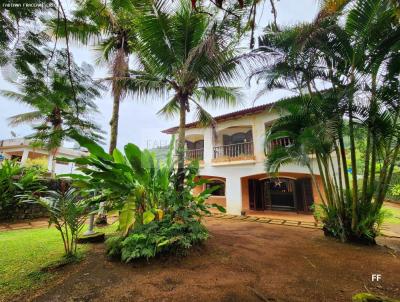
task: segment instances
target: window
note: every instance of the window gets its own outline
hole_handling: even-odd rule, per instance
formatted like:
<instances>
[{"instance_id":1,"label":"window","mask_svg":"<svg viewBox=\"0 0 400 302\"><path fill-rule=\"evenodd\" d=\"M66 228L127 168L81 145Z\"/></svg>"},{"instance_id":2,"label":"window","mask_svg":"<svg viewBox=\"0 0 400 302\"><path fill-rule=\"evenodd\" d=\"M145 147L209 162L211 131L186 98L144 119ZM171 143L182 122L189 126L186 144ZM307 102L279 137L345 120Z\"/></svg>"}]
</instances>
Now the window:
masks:
<instances>
[{"instance_id":1,"label":"window","mask_svg":"<svg viewBox=\"0 0 400 302\"><path fill-rule=\"evenodd\" d=\"M186 141L186 146L188 150L196 150L203 149L204 147L204 140L199 140L194 142L188 141Z\"/></svg>"},{"instance_id":2,"label":"window","mask_svg":"<svg viewBox=\"0 0 400 302\"><path fill-rule=\"evenodd\" d=\"M22 156L16 155L11 155L11 160L14 160L20 162L22 160Z\"/></svg>"},{"instance_id":3,"label":"window","mask_svg":"<svg viewBox=\"0 0 400 302\"><path fill-rule=\"evenodd\" d=\"M246 142L246 134L244 133L236 133L231 136L231 143L234 144L238 144Z\"/></svg>"},{"instance_id":4,"label":"window","mask_svg":"<svg viewBox=\"0 0 400 302\"><path fill-rule=\"evenodd\" d=\"M212 188L216 186L218 186L218 189L217 189L211 193L214 196L225 196L225 184L223 181L219 180L212 180L206 184L206 189Z\"/></svg>"}]
</instances>

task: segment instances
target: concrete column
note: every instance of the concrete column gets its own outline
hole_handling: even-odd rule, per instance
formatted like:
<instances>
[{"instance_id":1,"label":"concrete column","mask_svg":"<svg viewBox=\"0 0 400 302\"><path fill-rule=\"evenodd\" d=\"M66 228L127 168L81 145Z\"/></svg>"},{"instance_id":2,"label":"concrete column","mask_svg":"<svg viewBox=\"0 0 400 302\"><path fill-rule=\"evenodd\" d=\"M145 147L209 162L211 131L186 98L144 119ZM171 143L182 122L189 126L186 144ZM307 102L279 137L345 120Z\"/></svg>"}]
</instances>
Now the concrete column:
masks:
<instances>
[{"instance_id":1,"label":"concrete column","mask_svg":"<svg viewBox=\"0 0 400 302\"><path fill-rule=\"evenodd\" d=\"M265 128L264 123L258 122L254 122L252 128L254 147L254 152L257 161L263 160L265 156L264 153L265 133Z\"/></svg>"},{"instance_id":2,"label":"concrete column","mask_svg":"<svg viewBox=\"0 0 400 302\"><path fill-rule=\"evenodd\" d=\"M213 138L212 129L213 128L209 127L205 129L204 134L204 160L205 164L207 164L211 163L213 156Z\"/></svg>"},{"instance_id":3,"label":"concrete column","mask_svg":"<svg viewBox=\"0 0 400 302\"><path fill-rule=\"evenodd\" d=\"M54 157L52 154L49 154L48 159L48 171L51 172L52 172L53 161ZM55 166L55 163L54 164Z\"/></svg>"},{"instance_id":4,"label":"concrete column","mask_svg":"<svg viewBox=\"0 0 400 302\"><path fill-rule=\"evenodd\" d=\"M233 175L231 176L226 178L226 187L225 191L227 206L227 213L231 214L240 215L242 208L242 195L241 180L239 176L235 176Z\"/></svg>"},{"instance_id":5,"label":"concrete column","mask_svg":"<svg viewBox=\"0 0 400 302\"><path fill-rule=\"evenodd\" d=\"M29 151L28 149L24 149L21 160L21 164L25 164L27 160L29 157Z\"/></svg>"}]
</instances>

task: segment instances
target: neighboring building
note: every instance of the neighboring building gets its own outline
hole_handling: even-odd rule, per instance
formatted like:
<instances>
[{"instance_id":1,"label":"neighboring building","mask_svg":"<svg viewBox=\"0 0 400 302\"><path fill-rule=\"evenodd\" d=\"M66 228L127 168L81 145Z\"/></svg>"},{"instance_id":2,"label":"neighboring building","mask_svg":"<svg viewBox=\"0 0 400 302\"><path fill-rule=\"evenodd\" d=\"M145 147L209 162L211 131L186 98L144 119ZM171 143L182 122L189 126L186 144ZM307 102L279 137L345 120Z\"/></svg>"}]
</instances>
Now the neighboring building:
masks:
<instances>
[{"instance_id":1,"label":"neighboring building","mask_svg":"<svg viewBox=\"0 0 400 302\"><path fill-rule=\"evenodd\" d=\"M79 149L74 149L63 147L58 148L57 152L54 157L48 150L39 148L35 148L31 146L31 141L26 139L20 138L14 139L0 140L0 161L3 159L14 159L24 164L29 160L37 160L44 159L47 163L48 170L51 171L51 166L53 158L64 157L72 159L87 155L87 152L83 151ZM55 172L56 174L60 174L76 172L74 163L67 163L59 161L56 161Z\"/></svg>"},{"instance_id":2,"label":"neighboring building","mask_svg":"<svg viewBox=\"0 0 400 302\"><path fill-rule=\"evenodd\" d=\"M230 113L215 117L216 127L202 127L195 123L186 124L186 159L191 160L195 159L200 161L200 177L209 179L210 183L198 189L203 190L206 186L220 185L220 189L215 192L211 198L210 202L217 203L226 207L228 213L239 214L243 211L247 212L269 210L285 210L299 212L309 212L312 204L319 201L317 189L313 184L307 168L294 164L289 164L282 167L277 177L271 177L265 173L265 135L266 131L273 121L280 116L274 108L274 104L267 104ZM276 144L285 146L291 143L288 137L274 141L268 148L273 148ZM178 126L162 131L168 134L175 134L178 130ZM317 168L315 167L317 183L321 190L320 179Z\"/></svg>"}]
</instances>

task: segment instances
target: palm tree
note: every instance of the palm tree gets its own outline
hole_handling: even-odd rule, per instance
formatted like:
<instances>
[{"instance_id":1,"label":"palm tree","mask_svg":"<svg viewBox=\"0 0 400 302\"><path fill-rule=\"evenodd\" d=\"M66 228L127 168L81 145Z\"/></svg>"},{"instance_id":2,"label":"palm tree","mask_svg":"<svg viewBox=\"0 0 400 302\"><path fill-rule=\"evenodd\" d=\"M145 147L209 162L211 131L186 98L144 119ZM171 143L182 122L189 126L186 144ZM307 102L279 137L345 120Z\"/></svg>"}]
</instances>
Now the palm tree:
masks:
<instances>
[{"instance_id":1,"label":"palm tree","mask_svg":"<svg viewBox=\"0 0 400 302\"><path fill-rule=\"evenodd\" d=\"M129 56L131 51L129 43L133 41L133 27L129 26L132 18L132 12L135 1L128 1L114 0L110 1L94 0L76 0L77 8L72 14L72 19L65 22L65 26L59 23L58 19L53 19L48 25L56 37L64 37L68 34L72 38L86 45L94 42L101 54L99 61L104 60L109 63L109 69L113 78L123 77L127 75L129 63ZM111 155L117 144L119 116L119 112L120 104L126 93L125 89L119 82L113 79L112 84L113 105L112 116L110 122L110 140L109 151Z\"/></svg>"},{"instance_id":2,"label":"palm tree","mask_svg":"<svg viewBox=\"0 0 400 302\"><path fill-rule=\"evenodd\" d=\"M158 113L168 115L179 114L179 126L177 146L178 170L183 171L184 165L185 132L186 114L194 107L196 115L200 123L212 123L212 117L202 106L202 104L216 105L223 104L233 105L237 102L238 88L228 86L230 81L239 77L238 67L240 63L237 47L239 40L234 29L230 27L230 16L226 14L221 21L217 21L208 14L197 12L184 0L171 5L165 1L157 0L151 5L144 4L136 10L136 14L131 24L135 29L135 43L132 50L137 56L137 70L129 70L129 77L119 79L128 90L140 97L157 96L163 98L170 97L166 104Z\"/></svg>"},{"instance_id":3,"label":"palm tree","mask_svg":"<svg viewBox=\"0 0 400 302\"><path fill-rule=\"evenodd\" d=\"M343 26L335 13L323 15L316 22L299 26L277 33L269 32L262 40L261 51L270 53L275 59L271 65L254 73L260 79L266 80L266 90L276 88L290 88L297 91L301 97L310 98L312 110L304 109L313 127L306 126L298 128L301 133L312 133L318 141L318 130L325 134L319 143L324 142L323 138L328 134L330 146L324 151L325 163L331 165L332 158L331 153L336 154L337 170L331 169L338 175L337 180L326 178L324 186L328 201L326 205L337 204L333 218L344 238L374 237L373 224L376 220L383 202L399 149L398 116L399 111L397 90L399 83L395 77L398 73L398 53L400 29L395 13L395 9L390 1L370 0L354 1L349 11L344 15L346 21ZM366 152L364 162L362 183L358 179L356 138L359 131L366 132ZM303 157L309 149L317 155L322 150L312 149L300 140L298 145ZM319 165L320 172L329 176L321 154ZM344 133L348 133L349 149L345 150ZM333 105L320 108L321 99ZM330 88L326 91L320 90L320 81ZM383 166L378 177L376 167L378 162ZM283 131L286 126L278 122L279 131ZM288 154L281 152L282 158L288 159ZM278 153L273 156L279 162ZM350 153L350 160L345 156ZM275 166L270 162L268 166Z\"/></svg>"},{"instance_id":4,"label":"palm tree","mask_svg":"<svg viewBox=\"0 0 400 302\"><path fill-rule=\"evenodd\" d=\"M54 0L33 0L29 2L29 7L14 5L17 4L23 4L21 3L3 3L0 7L0 66L7 63L12 56L8 55L10 50L15 50L14 47L18 45L19 40L21 40L26 33L32 34L31 29L27 25L31 20L39 19L39 15L45 11L49 11L53 10Z\"/></svg>"},{"instance_id":5,"label":"palm tree","mask_svg":"<svg viewBox=\"0 0 400 302\"><path fill-rule=\"evenodd\" d=\"M319 12L316 20L337 14L338 13L342 13L344 10L357 2L356 0L323 0L321 1L320 2L320 10ZM390 0L388 4L392 6L393 11L397 17L398 18L400 18L400 3L396 0Z\"/></svg>"},{"instance_id":6,"label":"palm tree","mask_svg":"<svg viewBox=\"0 0 400 302\"><path fill-rule=\"evenodd\" d=\"M27 137L33 139L35 144L43 145L50 151L53 156L53 161L51 169L52 176L54 175L55 165L55 160L54 156L64 140L72 133L79 133L96 140L101 139L101 131L99 127L89 119L90 113L96 112L96 106L93 100L100 95L100 90L105 88L102 85L95 82L91 79L88 67L81 68L73 64L71 68L74 86L71 85L68 66L69 64L66 51L57 51L54 55L54 63L47 67L38 65L39 68L27 70L23 68L19 70L20 79L16 84L19 89L19 92L9 91L2 91L3 95L25 104L34 109L34 111L17 115L10 117L10 125L15 126L25 123L34 123L35 134ZM21 57L17 59L17 62L24 59L28 54L20 53ZM44 52L44 58L47 58L50 52Z\"/></svg>"}]
</instances>

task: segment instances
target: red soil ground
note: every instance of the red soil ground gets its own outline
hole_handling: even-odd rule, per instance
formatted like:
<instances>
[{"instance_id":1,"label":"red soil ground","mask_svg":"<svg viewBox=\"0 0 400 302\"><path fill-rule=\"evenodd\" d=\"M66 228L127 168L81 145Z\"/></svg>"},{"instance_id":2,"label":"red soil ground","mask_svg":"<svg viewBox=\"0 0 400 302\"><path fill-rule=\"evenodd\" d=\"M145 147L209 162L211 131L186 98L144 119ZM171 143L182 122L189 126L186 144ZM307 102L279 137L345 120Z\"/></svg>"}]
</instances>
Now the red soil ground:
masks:
<instances>
[{"instance_id":1,"label":"red soil ground","mask_svg":"<svg viewBox=\"0 0 400 302\"><path fill-rule=\"evenodd\" d=\"M53 282L44 289L31 296L18 297L18 301L166 301L339 301L350 301L353 294L367 291L395 298L400 298L400 254L380 246L369 247L339 243L323 236L322 231L314 229L269 225L257 223L210 218L207 223L212 236L203 246L195 249L186 257L160 258L146 262L127 264L111 261L106 258L103 244L94 245L92 251L83 262L60 269ZM375 273L382 274L381 282L371 282L371 275Z\"/></svg>"}]
</instances>

